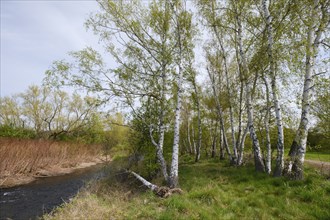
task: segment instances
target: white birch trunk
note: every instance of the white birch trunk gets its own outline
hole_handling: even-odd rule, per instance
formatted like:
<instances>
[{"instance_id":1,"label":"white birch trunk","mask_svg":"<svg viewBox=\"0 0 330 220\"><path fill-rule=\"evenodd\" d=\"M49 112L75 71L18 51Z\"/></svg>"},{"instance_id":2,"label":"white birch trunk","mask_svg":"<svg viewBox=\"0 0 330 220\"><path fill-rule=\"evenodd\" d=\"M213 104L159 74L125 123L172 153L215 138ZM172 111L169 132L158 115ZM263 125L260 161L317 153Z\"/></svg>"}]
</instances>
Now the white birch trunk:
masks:
<instances>
[{"instance_id":1,"label":"white birch trunk","mask_svg":"<svg viewBox=\"0 0 330 220\"><path fill-rule=\"evenodd\" d=\"M246 83L246 103L247 107L248 123L249 131L252 142L254 154L255 165L256 171L259 171L264 172L265 170L265 168L261 151L258 138L254 127L254 121L253 123L254 118L253 113L253 106L251 102L250 87L249 83Z\"/></svg>"},{"instance_id":2,"label":"white birch trunk","mask_svg":"<svg viewBox=\"0 0 330 220\"><path fill-rule=\"evenodd\" d=\"M211 156L213 159L216 155L216 137L217 123L216 123L214 128L213 124L210 129L211 145Z\"/></svg>"},{"instance_id":3,"label":"white birch trunk","mask_svg":"<svg viewBox=\"0 0 330 220\"><path fill-rule=\"evenodd\" d=\"M164 64L162 65L161 84L161 92L160 90L161 102L159 112L159 128L159 137L158 142L155 141L153 135L153 128L154 127L150 126L150 132L149 130L151 140L153 144L156 148L156 153L157 159L161 167L161 171L164 178L166 182L169 182L167 167L166 161L163 154L163 149L165 133L165 123L164 125L165 113L164 104L165 100L166 80L166 69Z\"/></svg>"},{"instance_id":4,"label":"white birch trunk","mask_svg":"<svg viewBox=\"0 0 330 220\"><path fill-rule=\"evenodd\" d=\"M223 114L222 107L220 103L219 98L216 91L214 75L208 70L208 73L211 81L213 93L215 98L216 103L218 112L218 116L220 121L220 126L222 133L224 144L224 146L229 157L229 159L232 163L232 157L230 149L228 145L227 137L226 137L224 124L223 119Z\"/></svg>"},{"instance_id":5,"label":"white birch trunk","mask_svg":"<svg viewBox=\"0 0 330 220\"><path fill-rule=\"evenodd\" d=\"M197 105L198 111L198 141L196 155L195 161L199 161L201 153L202 141L202 133L201 120L201 116L200 109L199 100L198 103L198 107Z\"/></svg>"},{"instance_id":6,"label":"white birch trunk","mask_svg":"<svg viewBox=\"0 0 330 220\"><path fill-rule=\"evenodd\" d=\"M244 150L244 141L243 144L242 146L241 141L245 133L242 134L242 125L243 105L243 90L244 92L243 85L243 81L244 80L240 79L240 87L239 110L238 129L237 140L236 145L237 143L238 156L237 165L241 165L243 160ZM241 76L240 77L241 79Z\"/></svg>"},{"instance_id":7,"label":"white birch trunk","mask_svg":"<svg viewBox=\"0 0 330 220\"><path fill-rule=\"evenodd\" d=\"M153 191L156 191L158 188L159 187L151 183L136 173L132 171L129 171L130 173L134 175L137 179L143 183L143 185L144 185Z\"/></svg>"},{"instance_id":8,"label":"white birch trunk","mask_svg":"<svg viewBox=\"0 0 330 220\"><path fill-rule=\"evenodd\" d=\"M239 103L239 111L238 128L237 143L238 155L237 165L241 166L243 162L244 150L245 139L248 131L247 127L244 131L244 133L242 133L242 126L243 106L244 86L244 85L241 67L240 62L241 64L240 59L238 51L239 51L237 45L237 37L235 33L235 48L237 63L238 70L240 82L240 86Z\"/></svg>"},{"instance_id":9,"label":"white birch trunk","mask_svg":"<svg viewBox=\"0 0 330 220\"><path fill-rule=\"evenodd\" d=\"M288 172L290 173L292 167L292 172L293 178L298 179L303 179L303 165L305 156L307 139L309 126L309 118L310 100L310 96L312 84L312 68L313 56L309 55L312 51L312 38L313 30L310 28L308 32L307 47L308 51L306 55L306 67L305 71L303 92L302 99L302 110L300 122L298 130L297 130L295 138L293 142L289 153L290 159L290 163Z\"/></svg>"},{"instance_id":10,"label":"white birch trunk","mask_svg":"<svg viewBox=\"0 0 330 220\"><path fill-rule=\"evenodd\" d=\"M233 112L230 98L232 97L230 92L229 85L228 73L227 60L220 33L217 28L216 21L216 15L215 11L216 11L215 1L212 1L212 7L211 12L213 16L213 20L211 22L212 27L217 40L220 46L225 71L227 86L227 90L229 98L230 118L231 134L232 142L233 154L231 154L228 145L228 143L224 127L222 108L217 97L215 91L214 94L217 100L217 105L219 113L220 123L220 127L223 131L223 135L224 143L227 153L228 153L231 164L237 164L237 148L236 143L234 126L233 117ZM215 83L213 81L213 87Z\"/></svg>"},{"instance_id":11,"label":"white birch trunk","mask_svg":"<svg viewBox=\"0 0 330 220\"><path fill-rule=\"evenodd\" d=\"M197 153L197 151L198 145L197 147L198 142L197 145L195 140L194 138L193 151L194 149L194 155L198 154Z\"/></svg>"},{"instance_id":12,"label":"white birch trunk","mask_svg":"<svg viewBox=\"0 0 330 220\"><path fill-rule=\"evenodd\" d=\"M231 134L233 149L233 163L237 164L238 153L237 152L237 147L235 135L234 120L233 114L233 110L232 105L230 100L229 102L230 119L231 133ZM227 80L227 84L228 90L229 99L231 99L232 96L231 95L230 89L229 87L228 76L226 76Z\"/></svg>"},{"instance_id":13,"label":"white birch trunk","mask_svg":"<svg viewBox=\"0 0 330 220\"><path fill-rule=\"evenodd\" d=\"M282 118L281 109L277 95L278 90L277 87L275 68L275 63L273 59L273 41L272 20L272 16L270 15L269 8L269 0L263 0L263 6L264 14L266 21L266 25L268 36L268 51L267 49L269 60L270 66L269 70L271 78L271 83L273 102L275 109L276 120L277 128L277 151L276 166L274 172L274 176L282 176L282 174L284 166L284 135L283 131Z\"/></svg>"},{"instance_id":14,"label":"white birch trunk","mask_svg":"<svg viewBox=\"0 0 330 220\"><path fill-rule=\"evenodd\" d=\"M165 159L163 155L163 150L162 145L163 147L165 129L163 124L161 131L159 135L160 135L158 143L154 140L153 133L153 129L151 125L150 128L149 132L151 140L153 144L156 148L156 153L157 159L161 167L161 170L164 178L168 183L168 176L167 167Z\"/></svg>"},{"instance_id":15,"label":"white birch trunk","mask_svg":"<svg viewBox=\"0 0 330 220\"><path fill-rule=\"evenodd\" d=\"M304 79L304 84L302 96L302 109L300 122L295 138L293 142L289 153L290 159L289 159L286 172L294 179L303 179L303 166L306 150L306 145L308 133L309 125L310 98L311 97L313 81L312 83L312 75L315 59L318 49L320 38L326 27L329 21L330 17L329 13L326 8L327 7L322 6L321 9L322 16L318 25L317 31L315 30L318 13L317 11L320 5L318 0L314 0L314 4L310 16L310 22L308 28L306 48L305 74Z\"/></svg>"},{"instance_id":16,"label":"white birch trunk","mask_svg":"<svg viewBox=\"0 0 330 220\"><path fill-rule=\"evenodd\" d=\"M165 105L166 99L165 95L166 89L166 80L167 82L166 73L166 68L167 62L166 60L162 60L161 68L160 83L161 86L160 95L159 120L158 123L159 137L158 142L155 141L153 135L153 127L150 127L150 137L153 144L156 148L156 153L157 159L161 167L161 171L164 178L167 183L169 183L169 178L168 174L166 161L163 154L163 149L165 134ZM166 38L166 34L162 35L162 51L165 51L166 43L167 39ZM167 10L167 6L165 4L165 10Z\"/></svg>"},{"instance_id":17,"label":"white birch trunk","mask_svg":"<svg viewBox=\"0 0 330 220\"><path fill-rule=\"evenodd\" d=\"M227 87L227 92L229 99L228 99L230 118L231 135L232 141L233 150L232 159L232 163L235 164L237 163L237 151L236 142L234 125L233 112L231 101L232 94L229 86L229 80L227 63L227 59L225 53L225 51L221 37L220 38L219 33L216 26L214 24L213 28L218 41L221 49L222 57L224 65L225 75Z\"/></svg>"},{"instance_id":18,"label":"white birch trunk","mask_svg":"<svg viewBox=\"0 0 330 220\"><path fill-rule=\"evenodd\" d=\"M175 17L176 23L176 35L178 42L178 63L177 61L178 70L176 82L177 84L177 100L175 112L174 131L172 157L169 186L171 188L176 188L178 185L179 178L178 174L179 170L179 145L180 135L181 105L182 87L183 75L182 77L183 72L182 68L183 50L181 31L180 21L179 21L177 12L173 5L172 6L172 10L174 10Z\"/></svg>"},{"instance_id":19,"label":"white birch trunk","mask_svg":"<svg viewBox=\"0 0 330 220\"><path fill-rule=\"evenodd\" d=\"M232 104L231 100L232 96L229 84L229 78L228 74L227 61L226 57L224 53L225 53L223 45L221 39L219 39L223 55L223 59L225 70L225 75L227 87L227 91L229 99L228 99L230 118L231 134L233 150L232 161L232 163L236 164L237 162L237 153L236 142L234 125L233 112Z\"/></svg>"},{"instance_id":20,"label":"white birch trunk","mask_svg":"<svg viewBox=\"0 0 330 220\"><path fill-rule=\"evenodd\" d=\"M182 86L182 70L180 64L179 67L178 75L177 88L178 86L177 95L177 103L175 111L174 133L173 148L172 155L172 159L170 177L170 188L174 188L178 186L178 176L179 156L179 147L180 133L179 135L180 129L181 104Z\"/></svg>"},{"instance_id":21,"label":"white birch trunk","mask_svg":"<svg viewBox=\"0 0 330 220\"><path fill-rule=\"evenodd\" d=\"M245 140L249 130L248 127L249 126L247 126L243 133L241 140L239 144L239 147L240 151L238 157L238 164L239 166L243 164L244 150Z\"/></svg>"},{"instance_id":22,"label":"white birch trunk","mask_svg":"<svg viewBox=\"0 0 330 220\"><path fill-rule=\"evenodd\" d=\"M164 104L166 100L165 94L166 86L166 67L164 63L162 65L161 84L161 102L160 106L159 129L160 134L159 141L159 146L162 153L163 153L163 148L165 129L165 108Z\"/></svg>"},{"instance_id":23,"label":"white birch trunk","mask_svg":"<svg viewBox=\"0 0 330 220\"><path fill-rule=\"evenodd\" d=\"M266 89L266 112L264 120L265 129L266 133L266 148L267 152L265 168L266 168L266 171L269 175L271 172L271 156L272 158L271 151L271 145L269 128L270 112L270 103L269 90L269 86L266 77L263 77Z\"/></svg>"},{"instance_id":24,"label":"white birch trunk","mask_svg":"<svg viewBox=\"0 0 330 220\"><path fill-rule=\"evenodd\" d=\"M220 136L219 134L220 139L219 137L220 151L220 160L224 160L225 158L224 147L224 143L222 134L221 127L219 127L219 132Z\"/></svg>"},{"instance_id":25,"label":"white birch trunk","mask_svg":"<svg viewBox=\"0 0 330 220\"><path fill-rule=\"evenodd\" d=\"M190 122L190 118L188 115L187 124L187 135L188 143L189 153L192 154L192 147L191 143L190 130L190 125L189 120Z\"/></svg>"},{"instance_id":26,"label":"white birch trunk","mask_svg":"<svg viewBox=\"0 0 330 220\"><path fill-rule=\"evenodd\" d=\"M240 19L238 14L237 13L236 17L238 28L237 33L238 39L239 53L241 58L244 75L246 79L245 85L246 97L246 104L248 120L248 124L250 135L250 137L252 141L254 153L255 166L257 172L258 171L264 172L265 168L258 139L255 131L254 124L253 119L254 121L253 114L253 106L251 100L251 87L250 83L248 79L249 75L249 71L243 48L242 39L242 27Z\"/></svg>"},{"instance_id":27,"label":"white birch trunk","mask_svg":"<svg viewBox=\"0 0 330 220\"><path fill-rule=\"evenodd\" d=\"M196 96L196 105L197 109L198 123L198 136L197 145L195 149L196 149L196 153L195 162L198 162L200 158L200 153L202 137L201 119L200 106L200 102L198 94L198 92L196 84L196 80L194 78L193 87L194 85L194 89Z\"/></svg>"},{"instance_id":28,"label":"white birch trunk","mask_svg":"<svg viewBox=\"0 0 330 220\"><path fill-rule=\"evenodd\" d=\"M198 148L196 147L196 143L195 130L192 123L191 127L192 135L192 140L193 144L192 144L194 149Z\"/></svg>"},{"instance_id":29,"label":"white birch trunk","mask_svg":"<svg viewBox=\"0 0 330 220\"><path fill-rule=\"evenodd\" d=\"M201 120L201 116L200 111L199 100L198 102L198 106L197 104L198 112L198 138L196 151L196 155L195 162L199 161L201 153L200 154L201 150L202 140L202 135Z\"/></svg>"}]
</instances>

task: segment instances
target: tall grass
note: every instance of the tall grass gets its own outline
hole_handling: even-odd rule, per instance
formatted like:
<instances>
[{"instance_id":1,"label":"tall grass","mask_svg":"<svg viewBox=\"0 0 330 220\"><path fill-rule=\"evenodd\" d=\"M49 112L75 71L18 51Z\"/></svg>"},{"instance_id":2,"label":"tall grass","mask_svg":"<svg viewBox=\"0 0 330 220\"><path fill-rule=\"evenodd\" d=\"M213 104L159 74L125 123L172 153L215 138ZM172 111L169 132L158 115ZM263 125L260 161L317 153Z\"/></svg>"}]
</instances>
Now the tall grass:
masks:
<instances>
[{"instance_id":1,"label":"tall grass","mask_svg":"<svg viewBox=\"0 0 330 220\"><path fill-rule=\"evenodd\" d=\"M20 174L28 174L36 172L37 170L57 165L61 167L68 167L73 166L78 163L88 161L94 159L98 155L100 155L101 147L97 145L89 145L72 143L41 140L20 139L0 138L0 177L3 177Z\"/></svg>"}]
</instances>

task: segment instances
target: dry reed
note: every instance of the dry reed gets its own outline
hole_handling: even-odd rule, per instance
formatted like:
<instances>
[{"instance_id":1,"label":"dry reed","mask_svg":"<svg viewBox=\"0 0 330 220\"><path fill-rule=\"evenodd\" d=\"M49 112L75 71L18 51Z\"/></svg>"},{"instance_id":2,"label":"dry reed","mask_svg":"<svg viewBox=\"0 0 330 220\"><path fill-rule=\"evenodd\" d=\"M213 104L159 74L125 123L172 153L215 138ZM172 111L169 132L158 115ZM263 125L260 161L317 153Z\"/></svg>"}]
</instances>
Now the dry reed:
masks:
<instances>
[{"instance_id":1,"label":"dry reed","mask_svg":"<svg viewBox=\"0 0 330 220\"><path fill-rule=\"evenodd\" d=\"M94 159L101 153L101 147L97 145L90 145L73 143L63 142L59 142L44 140L11 139L9 138L0 138L0 177L3 177L20 174L33 174L38 170L55 166L64 167L72 167L79 163L92 161Z\"/></svg>"}]
</instances>

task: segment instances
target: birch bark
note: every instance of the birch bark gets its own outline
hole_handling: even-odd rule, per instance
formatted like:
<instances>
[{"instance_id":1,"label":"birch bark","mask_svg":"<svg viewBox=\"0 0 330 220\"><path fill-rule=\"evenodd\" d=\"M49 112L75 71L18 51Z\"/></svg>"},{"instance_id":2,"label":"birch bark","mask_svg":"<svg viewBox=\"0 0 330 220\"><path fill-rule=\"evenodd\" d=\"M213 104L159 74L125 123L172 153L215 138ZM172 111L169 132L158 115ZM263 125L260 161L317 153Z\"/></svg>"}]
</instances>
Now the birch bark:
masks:
<instances>
[{"instance_id":1,"label":"birch bark","mask_svg":"<svg viewBox=\"0 0 330 220\"><path fill-rule=\"evenodd\" d=\"M182 86L182 72L181 61L179 61L177 81L177 92L176 97L177 95L177 100L175 112L174 131L173 147L172 154L172 159L170 177L170 188L174 188L178 186L178 176L179 156L179 147L180 133L179 135L180 130L181 110L181 106Z\"/></svg>"},{"instance_id":2,"label":"birch bark","mask_svg":"<svg viewBox=\"0 0 330 220\"><path fill-rule=\"evenodd\" d=\"M132 171L128 171L132 174L139 180L143 183L143 185L147 186L150 190L154 191L158 189L158 186L155 185L151 183L136 173Z\"/></svg>"},{"instance_id":3,"label":"birch bark","mask_svg":"<svg viewBox=\"0 0 330 220\"><path fill-rule=\"evenodd\" d=\"M264 120L265 129L266 133L266 146L267 154L265 162L267 163L265 165L266 171L269 175L271 172L271 156L272 158L271 152L271 148L270 133L269 129L270 111L270 103L269 90L269 86L266 78L264 75L263 79L265 84L266 92L266 112Z\"/></svg>"},{"instance_id":4,"label":"birch bark","mask_svg":"<svg viewBox=\"0 0 330 220\"><path fill-rule=\"evenodd\" d=\"M201 120L201 116L200 107L199 100L197 105L198 111L198 144L196 150L197 148L196 152L196 156L195 160L198 161L199 161L201 153L199 152L201 152L202 142L202 133Z\"/></svg>"},{"instance_id":5,"label":"birch bark","mask_svg":"<svg viewBox=\"0 0 330 220\"><path fill-rule=\"evenodd\" d=\"M247 135L249 130L248 125L244 130L244 132L243 132L241 140L239 144L239 148L237 148L241 150L240 151L238 157L238 164L239 166L243 164L244 151L245 141Z\"/></svg>"},{"instance_id":6,"label":"birch bark","mask_svg":"<svg viewBox=\"0 0 330 220\"><path fill-rule=\"evenodd\" d=\"M220 136L219 140L220 150L220 160L224 160L225 159L224 144L223 138L222 134L221 127L219 127L219 135L220 133L219 137Z\"/></svg>"},{"instance_id":7,"label":"birch bark","mask_svg":"<svg viewBox=\"0 0 330 220\"><path fill-rule=\"evenodd\" d=\"M181 66L179 66L177 86L178 86L177 97L177 102L175 112L174 133L173 147L172 154L172 159L170 177L170 188L174 188L177 187L178 183L178 179L179 153L179 140L180 138L179 129L180 131L181 102L182 88L181 90L182 82L182 71Z\"/></svg>"},{"instance_id":8,"label":"birch bark","mask_svg":"<svg viewBox=\"0 0 330 220\"><path fill-rule=\"evenodd\" d=\"M213 159L216 155L216 139L217 131L216 133L217 129L217 123L216 121L214 126L213 123L213 119L211 122L210 132L211 142L211 156Z\"/></svg>"},{"instance_id":9,"label":"birch bark","mask_svg":"<svg viewBox=\"0 0 330 220\"><path fill-rule=\"evenodd\" d=\"M191 124L192 137L192 141L193 149L194 149L198 148L196 147L196 143L195 130L193 124Z\"/></svg>"},{"instance_id":10,"label":"birch bark","mask_svg":"<svg viewBox=\"0 0 330 220\"><path fill-rule=\"evenodd\" d=\"M229 160L232 161L232 155L230 149L228 145L227 137L226 137L224 124L223 119L223 114L222 107L220 103L218 95L216 89L215 85L215 81L214 76L208 68L207 70L211 81L212 87L212 88L216 103L217 107L218 115L220 122L220 126L222 133L224 144L224 146L229 157Z\"/></svg>"},{"instance_id":11,"label":"birch bark","mask_svg":"<svg viewBox=\"0 0 330 220\"><path fill-rule=\"evenodd\" d=\"M314 0L312 10L310 10L310 20L308 23L308 27L306 47L305 71L304 80L304 84L302 96L302 110L301 114L300 123L294 140L291 147L289 154L290 158L286 168L286 172L294 179L303 179L303 166L306 150L306 145L308 133L309 125L310 98L312 92L313 78L312 74L315 60L317 53L320 40L322 34L329 23L330 16L328 11L330 6L325 4L321 5L321 12L322 16L317 26L318 11L320 7L320 3L318 0Z\"/></svg>"},{"instance_id":12,"label":"birch bark","mask_svg":"<svg viewBox=\"0 0 330 220\"><path fill-rule=\"evenodd\" d=\"M269 11L269 0L263 0L262 4L265 18L266 22L266 26L268 38L268 46L267 51L269 59L269 65L270 63L269 71L271 79L271 83L273 102L275 109L276 120L277 128L277 151L276 166L274 172L274 176L282 176L282 172L284 167L284 138L281 108L279 102L277 94L278 92L276 79L275 64L273 56L273 36L272 21L272 17Z\"/></svg>"},{"instance_id":13,"label":"birch bark","mask_svg":"<svg viewBox=\"0 0 330 220\"><path fill-rule=\"evenodd\" d=\"M194 75L193 83L194 91L196 95L196 105L197 109L198 125L198 135L197 146L195 148L196 150L195 155L195 162L198 162L200 158L200 153L202 138L201 118L200 106L200 102L197 88L195 76Z\"/></svg>"},{"instance_id":14,"label":"birch bark","mask_svg":"<svg viewBox=\"0 0 330 220\"><path fill-rule=\"evenodd\" d=\"M166 161L163 154L163 149L165 134L165 105L166 99L165 95L166 89L166 83L167 79L166 74L166 60L162 60L161 69L161 76L160 74L161 80L160 101L158 129L159 127L159 136L158 143L154 140L152 132L153 132L153 129L151 125L150 128L150 137L153 144L156 148L156 154L159 164L160 164L162 173L164 178L167 183L169 183L169 178L168 174ZM165 51L166 43L167 39L165 33L163 36L162 34L162 51ZM167 10L167 8L165 5L165 10Z\"/></svg>"},{"instance_id":15,"label":"birch bark","mask_svg":"<svg viewBox=\"0 0 330 220\"><path fill-rule=\"evenodd\" d=\"M234 125L233 112L232 104L231 100L232 96L229 84L229 77L227 63L227 59L223 43L222 38L216 24L215 17L216 19L215 8L215 1L212 1L212 19L213 19L212 23L213 30L217 40L220 46L221 52L221 57L223 60L225 76L227 87L227 93L229 98L228 101L229 107L230 119L231 135L233 152L232 157L232 164L237 164L237 149L236 142Z\"/></svg>"},{"instance_id":16,"label":"birch bark","mask_svg":"<svg viewBox=\"0 0 330 220\"><path fill-rule=\"evenodd\" d=\"M160 135L158 143L154 140L153 133L153 129L151 125L149 130L150 136L152 143L156 148L156 153L157 159L161 167L161 170L164 178L167 183L169 181L168 176L167 166L166 163L165 159L163 155L163 150L162 145L163 147L165 128L164 130L164 125L161 125L162 129L160 133L158 134Z\"/></svg>"},{"instance_id":17,"label":"birch bark","mask_svg":"<svg viewBox=\"0 0 330 220\"><path fill-rule=\"evenodd\" d=\"M187 125L187 133L188 145L189 153L192 154L192 147L191 143L190 130L190 122L189 124L190 118L188 114Z\"/></svg>"},{"instance_id":18,"label":"birch bark","mask_svg":"<svg viewBox=\"0 0 330 220\"><path fill-rule=\"evenodd\" d=\"M248 125L247 127L242 134L242 119L244 110L243 107L244 87L244 82L241 65L240 57L238 51L237 38L237 34L235 34L235 48L236 58L237 62L238 72L240 83L239 103L239 108L238 129L237 142L238 156L237 165L241 166L243 162L244 150L245 139L248 131Z\"/></svg>"},{"instance_id":19,"label":"birch bark","mask_svg":"<svg viewBox=\"0 0 330 220\"><path fill-rule=\"evenodd\" d=\"M258 138L254 127L253 106L252 102L251 101L251 87L248 77L249 79L249 71L243 48L242 37L242 26L240 18L237 12L236 13L236 20L238 28L237 31L239 54L241 59L243 71L243 75L245 78L246 104L248 120L248 124L250 135L250 137L252 141L254 153L255 167L256 171L264 172L265 168L262 156Z\"/></svg>"},{"instance_id":20,"label":"birch bark","mask_svg":"<svg viewBox=\"0 0 330 220\"><path fill-rule=\"evenodd\" d=\"M176 75L177 93L176 95L177 99L175 112L174 131L174 136L173 143L172 158L170 175L169 188L176 188L179 183L178 177L179 178L178 174L179 170L179 149L180 131L181 109L182 88L183 78L183 68L184 50L184 46L183 44L185 40L183 35L185 30L182 30L183 26L178 13L182 12L183 9L181 3L178 4L178 7L175 7L173 2L171 6L174 13L175 27L175 31L177 43L177 50L178 48L177 57L177 77Z\"/></svg>"},{"instance_id":21,"label":"birch bark","mask_svg":"<svg viewBox=\"0 0 330 220\"><path fill-rule=\"evenodd\" d=\"M232 104L231 100L232 96L229 84L229 77L227 63L227 59L225 54L225 50L223 44L223 43L216 28L216 26L214 26L214 30L216 34L218 41L219 42L222 54L222 58L223 60L225 73L226 83L228 98L229 111L230 115L230 120L231 134L233 150L232 161L233 164L237 164L237 153L236 142L234 125L233 112Z\"/></svg>"}]
</instances>

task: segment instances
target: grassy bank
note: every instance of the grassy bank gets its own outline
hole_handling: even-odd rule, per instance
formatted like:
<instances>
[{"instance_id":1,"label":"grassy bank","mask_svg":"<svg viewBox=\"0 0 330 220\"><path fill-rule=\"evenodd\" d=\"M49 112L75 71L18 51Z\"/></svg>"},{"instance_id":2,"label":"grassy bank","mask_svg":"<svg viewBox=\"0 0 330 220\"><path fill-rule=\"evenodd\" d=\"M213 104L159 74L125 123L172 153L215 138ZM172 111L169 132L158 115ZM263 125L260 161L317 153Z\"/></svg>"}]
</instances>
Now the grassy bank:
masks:
<instances>
[{"instance_id":1,"label":"grassy bank","mask_svg":"<svg viewBox=\"0 0 330 220\"><path fill-rule=\"evenodd\" d=\"M304 181L290 181L284 178L272 178L265 174L256 174L252 165L238 168L228 166L226 162L220 162L216 160L204 160L199 163L193 163L191 158L186 158L180 167L180 185L184 191L184 195L174 195L166 199L159 198L149 191L142 191L143 187L131 177L122 182L115 181L114 176L109 180L92 184L69 203L59 208L51 215L44 216L45 219L96 219L143 219L269 219L330 219L330 181L319 175L311 168L306 168L306 177Z\"/></svg>"},{"instance_id":2,"label":"grassy bank","mask_svg":"<svg viewBox=\"0 0 330 220\"><path fill-rule=\"evenodd\" d=\"M329 153L321 152L307 152L305 158L305 159L310 160L312 160L324 162L330 162L330 151Z\"/></svg>"},{"instance_id":3,"label":"grassy bank","mask_svg":"<svg viewBox=\"0 0 330 220\"><path fill-rule=\"evenodd\" d=\"M80 163L93 161L101 152L101 147L96 145L92 146L92 145L77 144L64 142L58 142L42 140L16 139L4 138L0 138L0 185L3 185L7 180L18 176L22 177L26 176L37 175L40 170L49 169L56 167L61 168L66 168L73 167Z\"/></svg>"}]
</instances>

